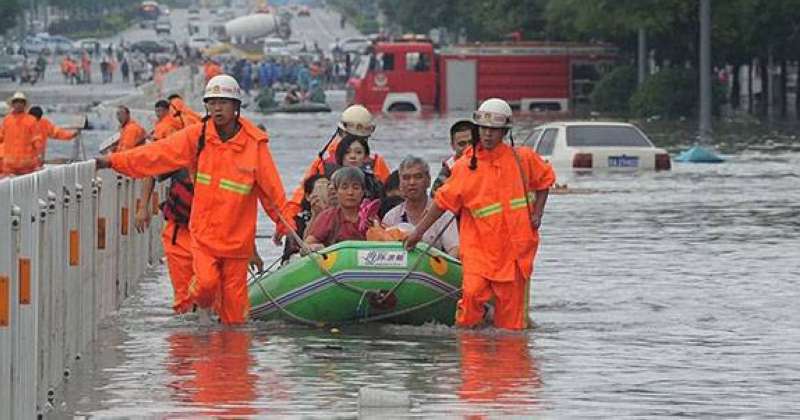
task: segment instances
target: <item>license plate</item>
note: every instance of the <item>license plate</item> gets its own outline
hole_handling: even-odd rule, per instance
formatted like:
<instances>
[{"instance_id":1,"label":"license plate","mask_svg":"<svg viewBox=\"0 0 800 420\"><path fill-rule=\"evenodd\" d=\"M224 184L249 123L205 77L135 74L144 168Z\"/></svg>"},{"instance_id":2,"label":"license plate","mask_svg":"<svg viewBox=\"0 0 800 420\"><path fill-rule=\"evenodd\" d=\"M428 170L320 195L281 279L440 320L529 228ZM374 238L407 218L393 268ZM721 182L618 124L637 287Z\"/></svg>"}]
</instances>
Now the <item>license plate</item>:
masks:
<instances>
[{"instance_id":1,"label":"license plate","mask_svg":"<svg viewBox=\"0 0 800 420\"><path fill-rule=\"evenodd\" d=\"M608 167L638 167L639 162L639 158L635 156L627 156L624 155L620 156L608 156Z\"/></svg>"}]
</instances>

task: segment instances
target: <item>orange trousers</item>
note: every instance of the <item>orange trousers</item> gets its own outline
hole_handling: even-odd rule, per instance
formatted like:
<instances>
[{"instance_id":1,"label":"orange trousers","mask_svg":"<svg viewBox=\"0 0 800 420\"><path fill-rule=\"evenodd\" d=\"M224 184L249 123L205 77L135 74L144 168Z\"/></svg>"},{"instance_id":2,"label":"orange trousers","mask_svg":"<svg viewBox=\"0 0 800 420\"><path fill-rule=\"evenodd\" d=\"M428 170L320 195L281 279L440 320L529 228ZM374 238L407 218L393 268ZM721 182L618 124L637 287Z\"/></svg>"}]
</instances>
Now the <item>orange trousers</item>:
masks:
<instances>
[{"instance_id":1,"label":"orange trousers","mask_svg":"<svg viewBox=\"0 0 800 420\"><path fill-rule=\"evenodd\" d=\"M456 318L456 325L462 327L473 327L478 325L483 321L485 312L485 304L495 297L494 306L494 327L513 330L519 330L527 328L528 298L530 279L517 268L516 277L513 281L494 281L476 274L463 274L463 294L457 305Z\"/></svg>"},{"instance_id":2,"label":"orange trousers","mask_svg":"<svg viewBox=\"0 0 800 420\"><path fill-rule=\"evenodd\" d=\"M191 237L187 226L178 226L177 232L175 223L168 220L165 225L162 231L162 242L167 261L167 265L174 293L173 306L173 310L177 313L186 313L191 309L193 302L189 295L189 285L194 274Z\"/></svg>"},{"instance_id":3,"label":"orange trousers","mask_svg":"<svg viewBox=\"0 0 800 420\"><path fill-rule=\"evenodd\" d=\"M249 300L247 286L247 280L248 258L227 258L217 257L202 249L197 244L193 244L192 251L194 262L195 279L190 284L189 290L190 298L202 308L213 308L218 314L222 322L227 325L246 323L249 312Z\"/></svg>"}]
</instances>

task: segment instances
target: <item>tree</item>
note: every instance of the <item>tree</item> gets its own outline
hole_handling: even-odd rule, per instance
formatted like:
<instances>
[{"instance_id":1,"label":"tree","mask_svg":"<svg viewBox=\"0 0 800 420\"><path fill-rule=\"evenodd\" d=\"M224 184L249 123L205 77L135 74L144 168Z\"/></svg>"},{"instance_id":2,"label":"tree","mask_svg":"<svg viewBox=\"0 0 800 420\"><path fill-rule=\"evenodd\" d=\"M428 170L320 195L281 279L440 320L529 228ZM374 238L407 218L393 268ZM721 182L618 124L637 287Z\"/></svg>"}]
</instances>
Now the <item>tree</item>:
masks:
<instances>
[{"instance_id":1,"label":"tree","mask_svg":"<svg viewBox=\"0 0 800 420\"><path fill-rule=\"evenodd\" d=\"M0 13L0 28L4 28L4 30L14 27L17 23L18 18L21 13L22 9L19 3L19 0L0 0L0 10L2 10L2 13Z\"/></svg>"}]
</instances>

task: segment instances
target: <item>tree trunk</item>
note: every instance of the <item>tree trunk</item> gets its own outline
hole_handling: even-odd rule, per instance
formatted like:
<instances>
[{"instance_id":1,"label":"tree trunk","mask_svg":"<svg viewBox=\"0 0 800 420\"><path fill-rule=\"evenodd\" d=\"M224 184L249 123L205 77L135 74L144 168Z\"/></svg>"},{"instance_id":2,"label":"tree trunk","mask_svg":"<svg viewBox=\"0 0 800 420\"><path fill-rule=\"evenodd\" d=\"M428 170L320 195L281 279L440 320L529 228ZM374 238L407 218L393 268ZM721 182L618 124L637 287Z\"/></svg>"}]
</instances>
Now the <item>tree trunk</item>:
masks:
<instances>
[{"instance_id":1,"label":"tree trunk","mask_svg":"<svg viewBox=\"0 0 800 420\"><path fill-rule=\"evenodd\" d=\"M780 90L779 94L780 108L780 114L783 119L787 116L787 83L788 85L787 71L788 69L787 62L784 58L780 64L781 73L779 82Z\"/></svg>"},{"instance_id":2,"label":"tree trunk","mask_svg":"<svg viewBox=\"0 0 800 420\"><path fill-rule=\"evenodd\" d=\"M734 110L739 110L741 103L741 94L740 75L741 65L735 64L733 67L731 75L732 78L731 83L730 98L731 108Z\"/></svg>"},{"instance_id":3,"label":"tree trunk","mask_svg":"<svg viewBox=\"0 0 800 420\"><path fill-rule=\"evenodd\" d=\"M769 115L769 111L771 107L769 100L771 97L770 91L771 87L769 71L769 67L766 60L759 60L759 67L761 79L761 88L759 104L759 116L765 117Z\"/></svg>"},{"instance_id":4,"label":"tree trunk","mask_svg":"<svg viewBox=\"0 0 800 420\"><path fill-rule=\"evenodd\" d=\"M795 114L796 118L800 118L800 61L795 62L795 71L796 75L795 82Z\"/></svg>"},{"instance_id":5,"label":"tree trunk","mask_svg":"<svg viewBox=\"0 0 800 420\"><path fill-rule=\"evenodd\" d=\"M753 101L754 101L753 86L753 58L748 65L748 100L747 109L748 113L753 114L754 110Z\"/></svg>"}]
</instances>

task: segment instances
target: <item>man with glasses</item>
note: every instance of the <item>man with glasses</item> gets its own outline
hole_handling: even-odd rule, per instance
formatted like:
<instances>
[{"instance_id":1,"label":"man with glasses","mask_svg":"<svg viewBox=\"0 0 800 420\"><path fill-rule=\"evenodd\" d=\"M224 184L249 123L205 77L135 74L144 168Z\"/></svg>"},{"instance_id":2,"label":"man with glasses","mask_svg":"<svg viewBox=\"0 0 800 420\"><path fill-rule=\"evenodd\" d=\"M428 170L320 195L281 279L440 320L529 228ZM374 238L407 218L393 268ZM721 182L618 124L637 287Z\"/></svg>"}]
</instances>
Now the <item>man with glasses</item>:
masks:
<instances>
[{"instance_id":1,"label":"man with glasses","mask_svg":"<svg viewBox=\"0 0 800 420\"><path fill-rule=\"evenodd\" d=\"M439 187L450 177L452 169L457 159L460 158L466 148L471 145L474 137L474 131L475 127L471 120L463 119L454 123L450 129L450 145L454 152L454 155L442 162L442 167L433 184L431 191L431 197Z\"/></svg>"}]
</instances>

